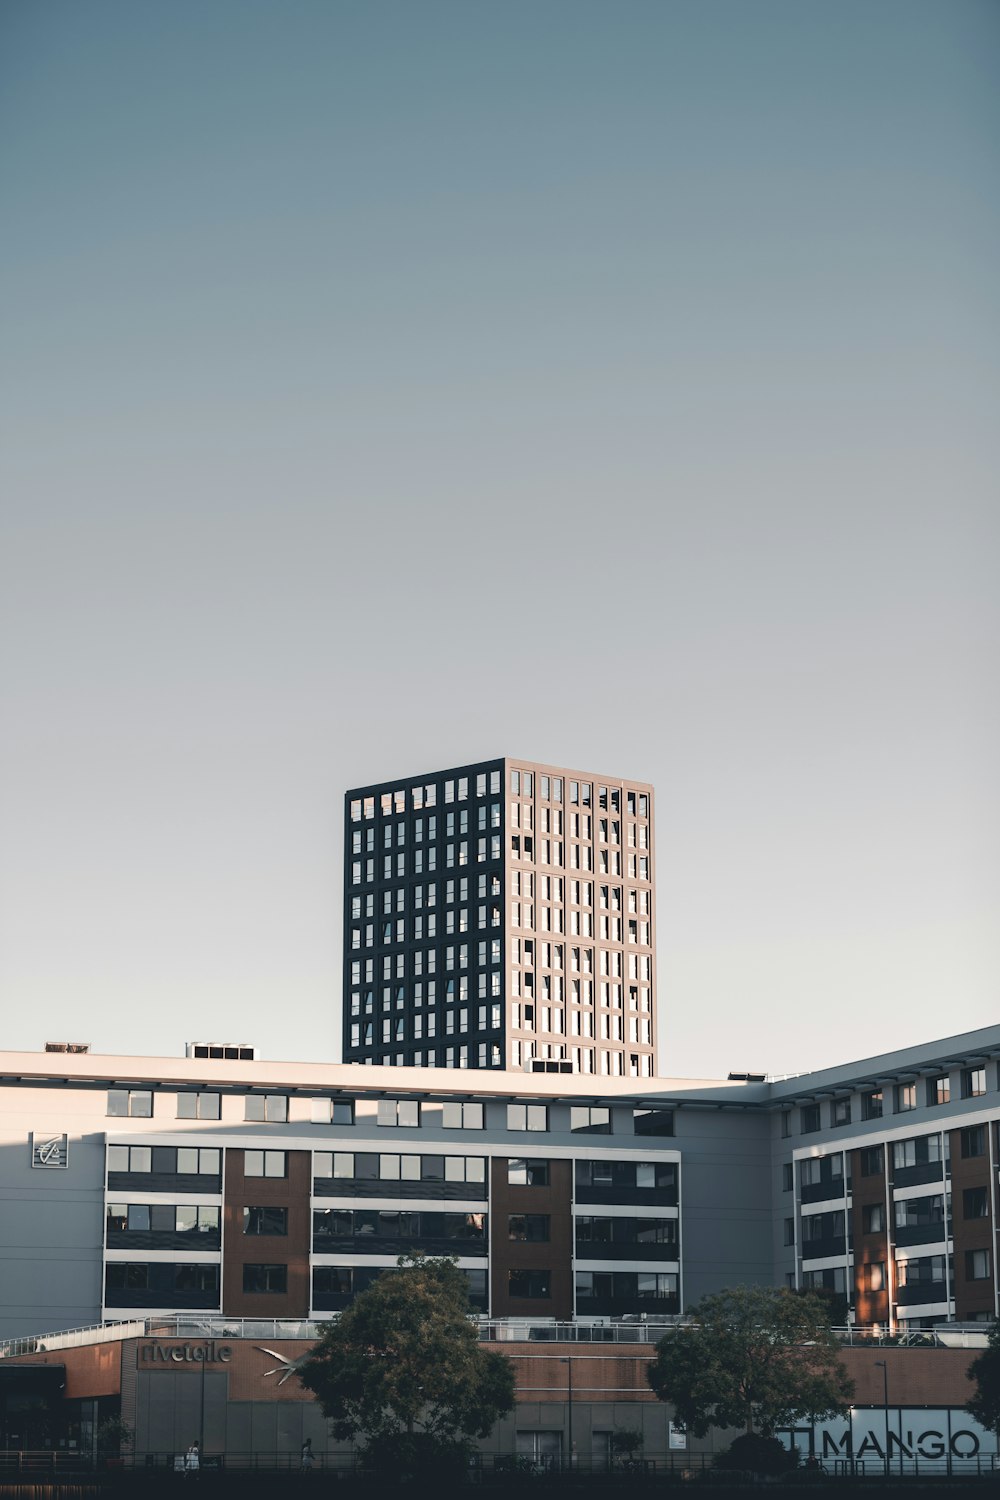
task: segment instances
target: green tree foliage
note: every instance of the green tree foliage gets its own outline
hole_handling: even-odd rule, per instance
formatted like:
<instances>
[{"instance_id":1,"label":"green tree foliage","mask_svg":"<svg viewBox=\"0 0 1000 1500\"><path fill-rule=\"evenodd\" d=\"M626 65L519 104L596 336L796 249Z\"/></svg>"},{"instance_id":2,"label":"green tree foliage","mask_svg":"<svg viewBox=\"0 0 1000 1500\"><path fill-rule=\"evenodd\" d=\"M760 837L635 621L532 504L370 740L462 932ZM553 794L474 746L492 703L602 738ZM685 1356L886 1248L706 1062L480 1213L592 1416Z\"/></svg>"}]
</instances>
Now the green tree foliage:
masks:
<instances>
[{"instance_id":1,"label":"green tree foliage","mask_svg":"<svg viewBox=\"0 0 1000 1500\"><path fill-rule=\"evenodd\" d=\"M397 1270L383 1273L336 1321L328 1324L299 1378L316 1395L339 1440L364 1439L369 1456L405 1469L437 1460L461 1461L473 1436L483 1437L513 1408L515 1387L513 1367L508 1357L485 1349L468 1317L467 1281L453 1260L410 1255L400 1258Z\"/></svg>"},{"instance_id":2,"label":"green tree foliage","mask_svg":"<svg viewBox=\"0 0 1000 1500\"><path fill-rule=\"evenodd\" d=\"M987 1429L1000 1432L1000 1322L994 1322L989 1332L987 1348L968 1366L967 1378L976 1383L976 1391L966 1404L966 1410Z\"/></svg>"},{"instance_id":3,"label":"green tree foliage","mask_svg":"<svg viewBox=\"0 0 1000 1500\"><path fill-rule=\"evenodd\" d=\"M678 1325L661 1340L647 1377L657 1397L674 1405L677 1420L697 1436L704 1436L710 1428L735 1428L771 1435L776 1428L810 1419L821 1420L845 1414L854 1387L840 1359L839 1346L827 1323L827 1306L819 1299L789 1291L757 1287L739 1287L706 1297L692 1310L693 1325Z\"/></svg>"}]
</instances>

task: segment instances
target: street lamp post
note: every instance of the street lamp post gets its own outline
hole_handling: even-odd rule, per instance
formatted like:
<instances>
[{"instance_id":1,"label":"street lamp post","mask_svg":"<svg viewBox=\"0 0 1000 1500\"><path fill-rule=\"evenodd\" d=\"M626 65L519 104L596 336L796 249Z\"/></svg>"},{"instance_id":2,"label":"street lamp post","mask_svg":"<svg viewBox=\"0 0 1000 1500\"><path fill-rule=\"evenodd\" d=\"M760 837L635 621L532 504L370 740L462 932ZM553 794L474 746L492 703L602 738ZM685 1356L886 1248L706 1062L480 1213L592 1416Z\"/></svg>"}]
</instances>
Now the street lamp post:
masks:
<instances>
[{"instance_id":1,"label":"street lamp post","mask_svg":"<svg viewBox=\"0 0 1000 1500\"><path fill-rule=\"evenodd\" d=\"M569 1457L568 1466L571 1473L573 1468L573 1395L572 1356L560 1357L559 1362L567 1365L567 1371L568 1383L567 1387L568 1401L568 1437Z\"/></svg>"},{"instance_id":2,"label":"street lamp post","mask_svg":"<svg viewBox=\"0 0 1000 1500\"><path fill-rule=\"evenodd\" d=\"M887 1361L874 1361L875 1367L881 1367L883 1372L883 1395L885 1438L884 1465L886 1478L888 1478L890 1462L889 1449L889 1417L888 1394L888 1378Z\"/></svg>"}]
</instances>

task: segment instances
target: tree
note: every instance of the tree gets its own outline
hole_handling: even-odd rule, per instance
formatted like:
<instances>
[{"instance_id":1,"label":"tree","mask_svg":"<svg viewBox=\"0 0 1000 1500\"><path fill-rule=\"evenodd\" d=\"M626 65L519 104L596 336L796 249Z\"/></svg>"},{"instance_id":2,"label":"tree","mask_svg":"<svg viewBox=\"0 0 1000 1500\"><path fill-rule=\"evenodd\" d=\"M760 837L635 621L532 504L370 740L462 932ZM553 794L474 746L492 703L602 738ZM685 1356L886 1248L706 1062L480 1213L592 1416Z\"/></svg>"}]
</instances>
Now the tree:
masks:
<instances>
[{"instance_id":1,"label":"tree","mask_svg":"<svg viewBox=\"0 0 1000 1500\"><path fill-rule=\"evenodd\" d=\"M992 1323L989 1333L987 1347L968 1367L967 1378L976 1383L976 1391L966 1404L966 1409L984 1427L1000 1434L1000 1321Z\"/></svg>"},{"instance_id":2,"label":"tree","mask_svg":"<svg viewBox=\"0 0 1000 1500\"><path fill-rule=\"evenodd\" d=\"M134 1437L133 1429L123 1419L119 1414L105 1418L96 1429L97 1446L101 1453L119 1453L121 1449L131 1447Z\"/></svg>"},{"instance_id":3,"label":"tree","mask_svg":"<svg viewBox=\"0 0 1000 1500\"><path fill-rule=\"evenodd\" d=\"M467 1280L452 1259L436 1259L414 1254L399 1258L398 1269L381 1274L336 1321L324 1325L321 1338L301 1372L300 1379L317 1396L338 1440L364 1439L367 1457L377 1465L400 1469L424 1467L431 1461L465 1462L473 1436L486 1437L498 1419L513 1409L515 1386L513 1367L507 1356L484 1349L468 1316Z\"/></svg>"},{"instance_id":4,"label":"tree","mask_svg":"<svg viewBox=\"0 0 1000 1500\"><path fill-rule=\"evenodd\" d=\"M658 1344L656 1357L647 1374L656 1396L674 1406L677 1420L696 1436L704 1436L710 1428L741 1428L770 1436L775 1429L806 1419L821 1420L845 1414L854 1387L839 1357L839 1346L826 1320L828 1311L821 1300L789 1291L742 1286L705 1297L692 1311L693 1324L674 1327Z\"/></svg>"},{"instance_id":5,"label":"tree","mask_svg":"<svg viewBox=\"0 0 1000 1500\"><path fill-rule=\"evenodd\" d=\"M611 1433L609 1447L612 1464L625 1468L632 1468L636 1463L638 1454L643 1447L644 1439L641 1430L616 1427Z\"/></svg>"}]
</instances>

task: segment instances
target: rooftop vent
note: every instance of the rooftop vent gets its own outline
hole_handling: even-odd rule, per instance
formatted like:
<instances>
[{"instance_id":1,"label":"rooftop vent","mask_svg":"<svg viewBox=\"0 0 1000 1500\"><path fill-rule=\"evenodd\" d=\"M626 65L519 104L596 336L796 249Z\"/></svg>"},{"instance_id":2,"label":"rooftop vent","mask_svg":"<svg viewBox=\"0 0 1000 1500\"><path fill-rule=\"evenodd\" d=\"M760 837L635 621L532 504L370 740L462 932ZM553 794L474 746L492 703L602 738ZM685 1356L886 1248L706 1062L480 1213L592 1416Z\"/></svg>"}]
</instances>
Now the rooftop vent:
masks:
<instances>
[{"instance_id":1,"label":"rooftop vent","mask_svg":"<svg viewBox=\"0 0 1000 1500\"><path fill-rule=\"evenodd\" d=\"M734 1082L753 1083L762 1083L766 1081L766 1074L762 1074L745 1072L730 1072L728 1075L728 1081Z\"/></svg>"},{"instance_id":2,"label":"rooftop vent","mask_svg":"<svg viewBox=\"0 0 1000 1500\"><path fill-rule=\"evenodd\" d=\"M548 1073L571 1074L573 1070L571 1062L563 1060L532 1059L529 1071L533 1073Z\"/></svg>"},{"instance_id":3,"label":"rooftop vent","mask_svg":"<svg viewBox=\"0 0 1000 1500\"><path fill-rule=\"evenodd\" d=\"M186 1044L185 1053L186 1058L244 1061L252 1061L257 1059L257 1048L248 1044L228 1044L191 1042Z\"/></svg>"}]
</instances>

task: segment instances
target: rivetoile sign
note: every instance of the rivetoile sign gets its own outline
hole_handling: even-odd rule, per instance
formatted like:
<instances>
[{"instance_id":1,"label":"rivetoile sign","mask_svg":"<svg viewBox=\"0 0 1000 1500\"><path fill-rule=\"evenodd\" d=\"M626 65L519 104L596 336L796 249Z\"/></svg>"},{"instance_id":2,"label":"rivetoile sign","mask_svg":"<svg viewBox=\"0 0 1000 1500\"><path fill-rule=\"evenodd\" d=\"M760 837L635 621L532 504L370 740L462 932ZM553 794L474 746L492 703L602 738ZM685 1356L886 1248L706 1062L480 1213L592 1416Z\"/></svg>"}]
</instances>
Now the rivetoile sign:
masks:
<instances>
[{"instance_id":1,"label":"rivetoile sign","mask_svg":"<svg viewBox=\"0 0 1000 1500\"><path fill-rule=\"evenodd\" d=\"M30 1137L31 1168L68 1168L68 1134L37 1133L33 1132Z\"/></svg>"},{"instance_id":2,"label":"rivetoile sign","mask_svg":"<svg viewBox=\"0 0 1000 1500\"><path fill-rule=\"evenodd\" d=\"M991 1471L997 1465L997 1435L981 1426L963 1408L889 1408L888 1414L883 1408L852 1408L850 1417L778 1432L787 1447L795 1448L802 1458L811 1457L830 1467L838 1461L852 1461L871 1473L884 1470L887 1465L893 1474L912 1473Z\"/></svg>"}]
</instances>

